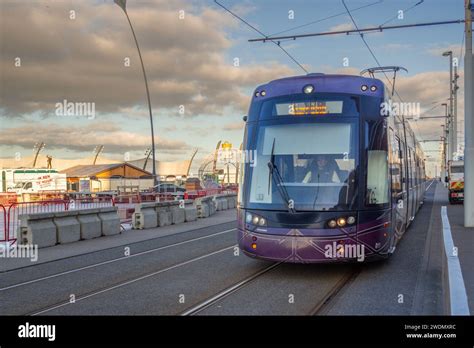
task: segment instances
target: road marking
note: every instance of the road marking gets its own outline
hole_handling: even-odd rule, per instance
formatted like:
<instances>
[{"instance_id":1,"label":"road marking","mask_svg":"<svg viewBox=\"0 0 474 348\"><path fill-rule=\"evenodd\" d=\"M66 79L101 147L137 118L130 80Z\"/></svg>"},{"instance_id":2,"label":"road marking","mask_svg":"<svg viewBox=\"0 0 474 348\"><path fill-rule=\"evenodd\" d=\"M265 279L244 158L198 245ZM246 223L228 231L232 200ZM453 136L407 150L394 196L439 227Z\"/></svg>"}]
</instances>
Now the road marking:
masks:
<instances>
[{"instance_id":1,"label":"road marking","mask_svg":"<svg viewBox=\"0 0 474 348\"><path fill-rule=\"evenodd\" d=\"M425 193L435 181L436 180L432 180L431 182L425 190Z\"/></svg>"},{"instance_id":2,"label":"road marking","mask_svg":"<svg viewBox=\"0 0 474 348\"><path fill-rule=\"evenodd\" d=\"M447 262L449 293L449 298L451 315L470 315L464 281L458 256L454 252L454 244L447 212L447 206L441 206L441 211L443 230L444 249Z\"/></svg>"},{"instance_id":3,"label":"road marking","mask_svg":"<svg viewBox=\"0 0 474 348\"><path fill-rule=\"evenodd\" d=\"M153 252L188 243L195 241L204 239L208 238L222 234L231 232L236 230L236 228L231 229L216 233L184 241L153 249L141 252L128 256L124 256L119 258L106 261L63 272L40 278L20 283L2 288L0 288L0 291L3 291L34 283L57 277L81 271L103 265L139 256Z\"/></svg>"},{"instance_id":4,"label":"road marking","mask_svg":"<svg viewBox=\"0 0 474 348\"><path fill-rule=\"evenodd\" d=\"M112 290L131 284L136 282L165 272L188 264L208 257L222 252L227 250L232 249L238 245L236 244L231 246L230 246L208 254L197 257L187 261L182 262L177 264L158 271L127 281L93 293L80 297L76 298L74 303L76 303L83 300L106 292ZM55 309L63 307L71 304L69 301L34 313L31 315L34 316L51 311Z\"/></svg>"}]
</instances>

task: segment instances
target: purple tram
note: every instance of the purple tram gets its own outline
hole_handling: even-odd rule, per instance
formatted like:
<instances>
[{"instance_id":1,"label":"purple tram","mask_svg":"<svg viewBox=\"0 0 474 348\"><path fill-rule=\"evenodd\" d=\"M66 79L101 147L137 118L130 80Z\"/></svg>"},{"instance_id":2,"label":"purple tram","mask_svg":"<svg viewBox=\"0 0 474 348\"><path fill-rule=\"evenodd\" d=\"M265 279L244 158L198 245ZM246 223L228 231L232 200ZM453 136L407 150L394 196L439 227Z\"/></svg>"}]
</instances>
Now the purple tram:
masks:
<instances>
[{"instance_id":1,"label":"purple tram","mask_svg":"<svg viewBox=\"0 0 474 348\"><path fill-rule=\"evenodd\" d=\"M243 117L246 123L243 145L243 157L239 174L238 221L238 241L240 249L248 256L268 260L298 263L317 263L349 261L365 261L389 258L423 203L425 188L425 173L423 152L408 123L398 113L383 82L378 79L347 75L327 75L318 73L279 79L257 87L253 94L248 116Z\"/></svg>"}]
</instances>

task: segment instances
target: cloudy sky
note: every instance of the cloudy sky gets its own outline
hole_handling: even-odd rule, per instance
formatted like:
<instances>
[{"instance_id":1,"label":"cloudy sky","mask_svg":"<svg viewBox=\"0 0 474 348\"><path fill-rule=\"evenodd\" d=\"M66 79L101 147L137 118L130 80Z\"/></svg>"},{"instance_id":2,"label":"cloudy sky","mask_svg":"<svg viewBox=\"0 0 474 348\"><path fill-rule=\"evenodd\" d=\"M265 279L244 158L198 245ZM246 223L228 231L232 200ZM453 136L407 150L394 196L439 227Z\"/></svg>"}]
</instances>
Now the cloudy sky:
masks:
<instances>
[{"instance_id":1,"label":"cloudy sky","mask_svg":"<svg viewBox=\"0 0 474 348\"><path fill-rule=\"evenodd\" d=\"M35 142L46 142L46 152L57 158L75 158L89 156L97 144L104 144L104 157L121 159L127 151L132 159L142 157L150 142L148 112L142 73L137 51L124 13L112 0L56 1L40 0L32 1L0 0L0 158L14 157L16 151L30 157ZM250 43L246 40L260 36L211 1L159 0L128 0L127 9L140 44L148 76L155 126L157 157L161 160L181 160L189 157L195 147L199 149L197 162L209 153L219 140L228 140L238 147L242 140L242 115L246 114L252 89L257 85L279 77L302 73L301 69L272 43ZM448 99L449 64L447 58L440 56L444 50L452 50L455 57L459 58L460 90L459 98L460 132L463 127L463 60L460 52L463 39L463 24L391 31L364 35L382 65L401 65L409 70L397 82L399 94L405 102L419 102L425 115L442 115L444 111L440 104ZM352 28L352 24L340 0L282 0L248 1L222 0L220 1L267 35L283 32L293 34ZM356 74L362 69L377 65L358 35L341 35L285 41L281 43L309 72L334 72ZM462 19L464 15L463 0L427 0L414 7L420 0L345 0L359 27L403 24ZM56 104L65 101L95 103L95 117L56 115ZM421 139L435 139L441 135L441 120L413 122L412 127ZM426 142L424 146L433 161L438 155L439 144ZM403 19L397 19L398 11L406 9Z\"/></svg>"}]
</instances>

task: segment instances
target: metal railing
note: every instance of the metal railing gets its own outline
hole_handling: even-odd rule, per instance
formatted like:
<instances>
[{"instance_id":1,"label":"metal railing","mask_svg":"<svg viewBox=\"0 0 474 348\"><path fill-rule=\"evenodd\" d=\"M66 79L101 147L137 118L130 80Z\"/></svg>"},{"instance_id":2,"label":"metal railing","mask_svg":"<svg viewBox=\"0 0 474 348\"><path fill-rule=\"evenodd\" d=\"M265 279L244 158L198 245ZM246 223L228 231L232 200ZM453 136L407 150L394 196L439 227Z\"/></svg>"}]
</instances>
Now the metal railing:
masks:
<instances>
[{"instance_id":1,"label":"metal railing","mask_svg":"<svg viewBox=\"0 0 474 348\"><path fill-rule=\"evenodd\" d=\"M188 199L194 199L222 193L229 193L234 191L232 190L216 188L214 189L206 189L186 192L148 193L142 193L113 196L112 195L102 196L70 197L66 196L62 198L46 200L38 200L27 202L18 202L15 195L3 195L3 199L0 203L0 242L16 242L16 232L20 224L19 215L26 214L41 213L98 208L114 206L118 208L118 214L120 218L121 224L131 223L132 215L135 210L135 204L143 202L166 201L173 201L181 198Z\"/></svg>"},{"instance_id":2,"label":"metal railing","mask_svg":"<svg viewBox=\"0 0 474 348\"><path fill-rule=\"evenodd\" d=\"M3 229L4 241L16 241L16 232L21 222L19 218L20 215L29 214L40 213L55 212L68 210L67 201L63 200L51 200L49 201L19 202L12 203L8 208L4 207L4 213L3 220L4 218Z\"/></svg>"}]
</instances>

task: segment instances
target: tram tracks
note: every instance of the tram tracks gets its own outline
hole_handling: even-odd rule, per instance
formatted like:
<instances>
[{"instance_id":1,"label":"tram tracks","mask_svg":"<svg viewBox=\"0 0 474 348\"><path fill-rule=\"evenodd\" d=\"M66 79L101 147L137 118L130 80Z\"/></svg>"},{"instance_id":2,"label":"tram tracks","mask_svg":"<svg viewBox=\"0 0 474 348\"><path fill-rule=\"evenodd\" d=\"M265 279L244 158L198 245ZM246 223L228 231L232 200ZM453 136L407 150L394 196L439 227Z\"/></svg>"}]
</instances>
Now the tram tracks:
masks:
<instances>
[{"instance_id":1,"label":"tram tracks","mask_svg":"<svg viewBox=\"0 0 474 348\"><path fill-rule=\"evenodd\" d=\"M264 275L272 271L277 271L276 269L285 262L281 261L271 264L271 265L223 290L191 307L179 315L184 316L190 316L199 314L205 312L206 309L218 304L225 299L229 297L253 283ZM326 315L335 301L344 291L357 277L361 273L361 268L356 265L342 275L328 291L321 294L318 294L314 301L308 302L309 307L312 303L316 302L316 305L312 306L309 312L305 313L299 313L299 315Z\"/></svg>"},{"instance_id":2,"label":"tram tracks","mask_svg":"<svg viewBox=\"0 0 474 348\"><path fill-rule=\"evenodd\" d=\"M193 306L180 314L181 316L185 316L194 315L199 313L203 311L207 308L229 296L233 293L246 286L264 274L274 269L282 264L282 262L278 262L272 264L256 273L233 285L225 289L211 297Z\"/></svg>"},{"instance_id":3,"label":"tram tracks","mask_svg":"<svg viewBox=\"0 0 474 348\"><path fill-rule=\"evenodd\" d=\"M67 306L106 292L171 270L211 256L238 247L233 243L217 250L211 250L204 254L198 255L196 257L169 265L163 268L151 270L143 274L139 274L134 277L124 279L118 282L114 282L105 286L95 286L93 290L83 292L79 294L75 293L72 300L69 294L62 296L62 300L47 304L22 313L20 315L37 315L49 312L55 309ZM0 296L6 296L6 292L27 286L36 286L36 284L56 279L60 279L64 276L80 273L82 271L90 270L116 262L129 260L138 257L175 247L180 247L186 244L226 235L228 233L236 230L233 228L197 237L196 237L146 250L124 257L115 258L81 267L70 269L65 271L47 275L39 278L11 284L0 288ZM5 314L11 314L6 311L6 307L1 311ZM41 300L40 298L37 303L40 304Z\"/></svg>"},{"instance_id":4,"label":"tram tracks","mask_svg":"<svg viewBox=\"0 0 474 348\"><path fill-rule=\"evenodd\" d=\"M324 315L328 313L335 301L348 287L357 277L361 271L360 267L354 267L354 268L341 277L327 293L323 295L321 299L311 310L308 314L312 316L319 315Z\"/></svg>"},{"instance_id":5,"label":"tram tracks","mask_svg":"<svg viewBox=\"0 0 474 348\"><path fill-rule=\"evenodd\" d=\"M160 251L174 247L181 246L185 244L217 236L231 232L235 231L237 229L233 228L226 230L222 231L199 237L197 237L178 242L173 243L158 247L138 252L127 256L123 256L95 263L81 267L71 269L61 272L52 274L42 277L6 286L0 288L0 292L23 286L66 275L102 266L121 261L133 259L133 258ZM19 271L15 269L7 272L14 272Z\"/></svg>"},{"instance_id":6,"label":"tram tracks","mask_svg":"<svg viewBox=\"0 0 474 348\"><path fill-rule=\"evenodd\" d=\"M234 248L237 245L233 244L233 245L225 247L216 251L211 252L185 261L174 264L165 268L146 273L146 274L113 284L106 287L100 288L90 292L84 293L74 298L74 301L60 301L50 305L29 312L23 315L30 316L34 316L46 313L66 306L71 305L84 300L119 288L160 274L172 270L217 254Z\"/></svg>"},{"instance_id":7,"label":"tram tracks","mask_svg":"<svg viewBox=\"0 0 474 348\"><path fill-rule=\"evenodd\" d=\"M238 300L237 304L243 302L237 293L248 286L263 278L263 283L256 284L262 291L258 292L263 299L272 289L272 285L266 287L265 283L271 279L279 281L294 273L297 269L289 270L286 266L280 271L283 261L270 264L255 270L250 275L238 278L232 283L228 283L222 291L217 287L213 291L214 295L206 297L206 295L196 298L196 303L184 311L174 310L167 314L181 315L185 316L202 314L215 305L220 308L220 302L229 297L233 300ZM206 253L186 260L181 260L170 265L141 274L109 284L76 294L73 300L67 295L62 296L62 300L51 303L28 310L22 315L47 315L64 307L71 306L71 314L74 313L74 304L141 281L179 268L200 260L210 258L208 262L212 265L212 256L228 251L236 247L235 243L231 245L223 245L219 250L210 250ZM307 291L306 296L307 306L303 309L299 309L296 315L325 315L335 300L344 290L360 273L360 268L355 265L349 269L334 271L332 279L326 279L324 271L318 281L328 283L324 287L324 291L313 293ZM141 255L161 249L213 236L225 234L228 230L180 242L145 251ZM324 267L327 265L305 265L314 268ZM22 284L14 284L13 288L29 284L29 282ZM274 314L278 314L283 308L275 308ZM57 274L44 279L55 278L64 274ZM64 273L75 273L83 268ZM272 272L270 279L263 276ZM101 263L91 267L102 265ZM318 278L320 273L316 272ZM9 287L0 290L10 289ZM253 291L251 286L249 290ZM38 279L33 282L42 280ZM310 309L308 314L307 309Z\"/></svg>"}]
</instances>

